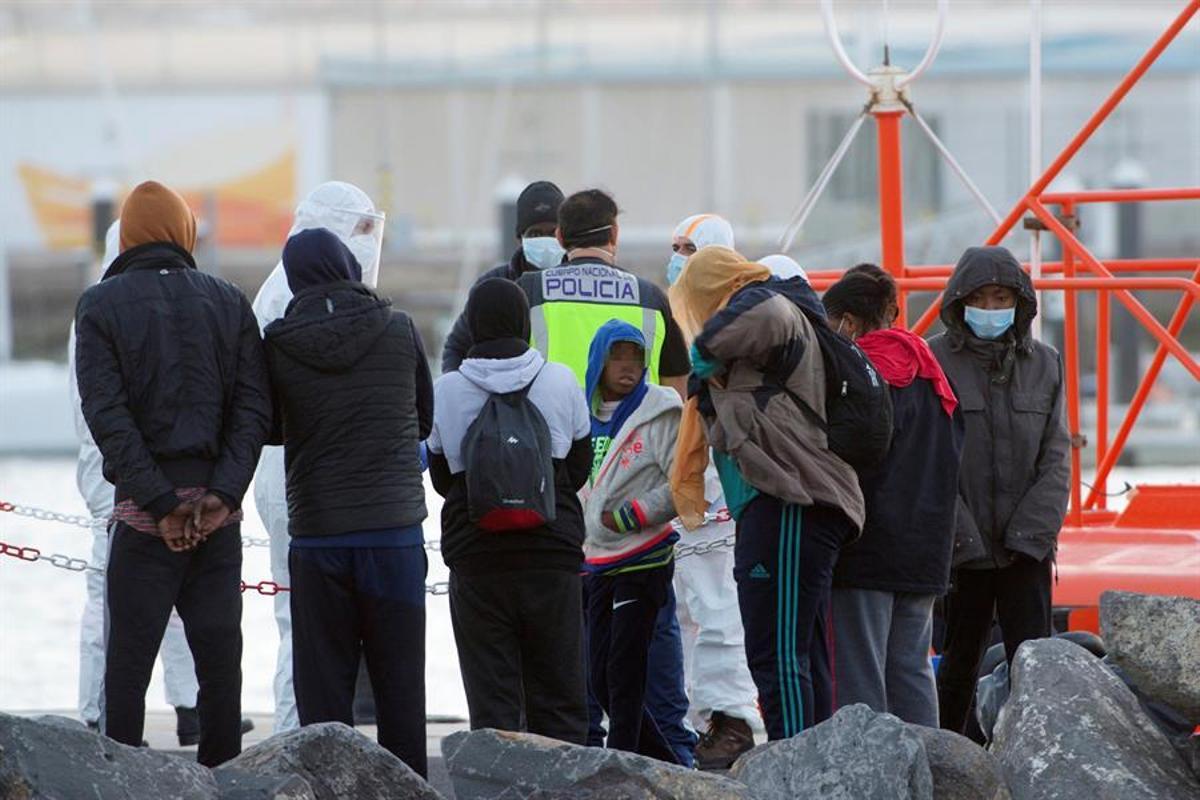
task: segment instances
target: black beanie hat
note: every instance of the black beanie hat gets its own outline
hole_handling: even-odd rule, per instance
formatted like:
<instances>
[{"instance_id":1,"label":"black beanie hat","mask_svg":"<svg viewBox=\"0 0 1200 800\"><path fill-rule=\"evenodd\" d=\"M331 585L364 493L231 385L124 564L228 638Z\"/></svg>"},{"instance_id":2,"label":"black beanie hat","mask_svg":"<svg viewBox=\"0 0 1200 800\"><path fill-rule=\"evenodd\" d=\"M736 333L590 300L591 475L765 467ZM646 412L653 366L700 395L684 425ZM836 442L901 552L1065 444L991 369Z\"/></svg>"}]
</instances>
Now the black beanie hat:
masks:
<instances>
[{"instance_id":1,"label":"black beanie hat","mask_svg":"<svg viewBox=\"0 0 1200 800\"><path fill-rule=\"evenodd\" d=\"M519 355L528 350L531 332L529 303L524 291L515 283L503 278L491 278L476 285L470 294L464 313L474 344L467 356L474 358L507 358Z\"/></svg>"},{"instance_id":2,"label":"black beanie hat","mask_svg":"<svg viewBox=\"0 0 1200 800\"><path fill-rule=\"evenodd\" d=\"M530 184L522 191L517 200L517 210L516 235L519 239L533 225L547 222L557 224L558 209L564 200L563 192L553 183L548 181L537 181Z\"/></svg>"}]
</instances>

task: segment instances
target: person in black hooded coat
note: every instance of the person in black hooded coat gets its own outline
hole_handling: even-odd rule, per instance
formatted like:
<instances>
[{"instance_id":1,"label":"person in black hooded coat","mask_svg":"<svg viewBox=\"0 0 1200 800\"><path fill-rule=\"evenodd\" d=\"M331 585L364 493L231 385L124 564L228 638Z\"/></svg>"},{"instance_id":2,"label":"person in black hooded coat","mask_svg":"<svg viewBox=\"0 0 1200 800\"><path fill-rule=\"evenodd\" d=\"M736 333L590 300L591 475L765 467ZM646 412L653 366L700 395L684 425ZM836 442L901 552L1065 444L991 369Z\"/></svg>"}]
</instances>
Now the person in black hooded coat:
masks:
<instances>
[{"instance_id":1,"label":"person in black hooded coat","mask_svg":"<svg viewBox=\"0 0 1200 800\"><path fill-rule=\"evenodd\" d=\"M503 278L515 282L525 273L559 265L565 252L555 239L558 210L564 199L563 193L554 183L547 181L535 181L527 186L518 197L516 205L517 221L515 233L518 244L509 261L486 271L475 282L475 287L493 278ZM444 346L442 356L442 373L457 370L475 342L465 310L455 320Z\"/></svg>"},{"instance_id":2,"label":"person in black hooded coat","mask_svg":"<svg viewBox=\"0 0 1200 800\"><path fill-rule=\"evenodd\" d=\"M1033 338L1030 326L1037 312L1037 299L1030 279L1007 248L971 247L961 257L947 285L941 319L947 330L929 343L954 387L966 426L959 477L951 589L945 600L946 641L938 673L940 726L962 732L974 698L979 663L989 642L994 617L1002 630L1006 656L1010 664L1021 642L1051 635L1051 571L1069 492L1069 438L1064 419L1063 367L1057 351Z\"/></svg>"},{"instance_id":3,"label":"person in black hooded coat","mask_svg":"<svg viewBox=\"0 0 1200 800\"><path fill-rule=\"evenodd\" d=\"M426 775L424 670L426 561L421 524L426 516L418 443L430 434L433 416L432 383L421 340L410 317L360 283L361 269L346 246L330 231L322 228L303 230L287 240L282 262L294 296L283 318L266 327L267 358L275 393L277 430L284 445L289 521L295 691L301 726L331 720L353 725L353 699L360 655L365 658L375 695L379 742L421 775Z\"/></svg>"}]
</instances>

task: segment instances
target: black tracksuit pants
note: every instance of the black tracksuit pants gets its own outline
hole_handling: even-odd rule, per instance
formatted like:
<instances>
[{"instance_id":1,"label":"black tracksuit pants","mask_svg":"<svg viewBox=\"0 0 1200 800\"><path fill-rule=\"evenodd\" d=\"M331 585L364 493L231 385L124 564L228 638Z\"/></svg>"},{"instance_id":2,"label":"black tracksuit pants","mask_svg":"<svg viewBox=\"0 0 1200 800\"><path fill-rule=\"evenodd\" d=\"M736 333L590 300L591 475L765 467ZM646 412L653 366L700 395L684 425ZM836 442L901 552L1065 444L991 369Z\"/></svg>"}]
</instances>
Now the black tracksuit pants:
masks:
<instances>
[{"instance_id":1,"label":"black tracksuit pants","mask_svg":"<svg viewBox=\"0 0 1200 800\"><path fill-rule=\"evenodd\" d=\"M198 763L212 768L238 755L241 749L241 580L242 546L239 524L222 527L191 552L175 553L160 538L117 523L112 530L106 580L106 658L104 696L104 733L118 742L138 747L143 739L146 692L172 607L178 610L193 657L199 688L197 703L200 726Z\"/></svg>"},{"instance_id":2,"label":"black tracksuit pants","mask_svg":"<svg viewBox=\"0 0 1200 800\"><path fill-rule=\"evenodd\" d=\"M289 548L293 650L293 678L300 725L334 721L354 726L354 698L360 658L365 660L374 694L378 742L423 777L427 775L425 696L425 584L427 561L422 545L399 547Z\"/></svg>"},{"instance_id":3,"label":"black tracksuit pants","mask_svg":"<svg viewBox=\"0 0 1200 800\"><path fill-rule=\"evenodd\" d=\"M998 620L1002 632L1006 657L1010 665L1018 647L1026 640L1051 636L1051 582L1052 560L1048 558L1041 562L1019 555L1018 560L1002 569L959 569L954 572L951 591L945 598L945 644L937 675L940 726L962 734L974 701L980 663L990 642L994 620Z\"/></svg>"},{"instance_id":4,"label":"black tracksuit pants","mask_svg":"<svg viewBox=\"0 0 1200 800\"><path fill-rule=\"evenodd\" d=\"M790 738L832 716L833 691L828 639L828 617L833 571L842 544L853 534L853 524L840 510L825 506L797 506L762 494L749 503L737 523L734 572L744 630L747 663L756 686L769 739Z\"/></svg>"},{"instance_id":5,"label":"black tracksuit pants","mask_svg":"<svg viewBox=\"0 0 1200 800\"><path fill-rule=\"evenodd\" d=\"M665 566L614 575L595 575L588 577L589 680L593 696L609 716L608 747L637 753L671 763L677 763L674 751L645 707L648 655L659 611L667 601L674 569L672 562Z\"/></svg>"},{"instance_id":6,"label":"black tracksuit pants","mask_svg":"<svg viewBox=\"0 0 1200 800\"><path fill-rule=\"evenodd\" d=\"M579 574L562 569L524 569L465 575L451 568L449 597L451 616L472 729L491 728L510 731L525 731L579 745L585 744L588 724L583 669L581 591Z\"/></svg>"}]
</instances>

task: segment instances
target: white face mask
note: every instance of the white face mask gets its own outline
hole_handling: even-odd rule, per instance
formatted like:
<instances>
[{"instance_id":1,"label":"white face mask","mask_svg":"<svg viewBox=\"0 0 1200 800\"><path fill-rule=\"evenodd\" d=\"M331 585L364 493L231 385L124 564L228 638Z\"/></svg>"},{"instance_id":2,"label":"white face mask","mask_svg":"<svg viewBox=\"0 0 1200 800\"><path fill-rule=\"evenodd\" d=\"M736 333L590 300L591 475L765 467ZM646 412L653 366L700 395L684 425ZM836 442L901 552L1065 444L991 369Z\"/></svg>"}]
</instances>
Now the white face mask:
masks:
<instances>
[{"instance_id":1,"label":"white face mask","mask_svg":"<svg viewBox=\"0 0 1200 800\"><path fill-rule=\"evenodd\" d=\"M526 262L539 269L548 269L559 265L562 261L565 251L554 236L543 236L541 237L530 237L522 239L522 248Z\"/></svg>"}]
</instances>

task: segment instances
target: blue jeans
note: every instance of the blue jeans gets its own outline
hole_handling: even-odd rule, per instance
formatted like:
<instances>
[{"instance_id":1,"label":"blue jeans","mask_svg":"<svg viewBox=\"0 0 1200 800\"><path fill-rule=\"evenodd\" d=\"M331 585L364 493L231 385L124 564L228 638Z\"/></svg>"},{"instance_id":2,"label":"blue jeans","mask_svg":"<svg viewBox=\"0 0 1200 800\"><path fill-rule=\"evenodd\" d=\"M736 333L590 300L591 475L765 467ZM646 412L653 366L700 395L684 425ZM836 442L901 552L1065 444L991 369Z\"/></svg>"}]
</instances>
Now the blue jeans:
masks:
<instances>
[{"instance_id":1,"label":"blue jeans","mask_svg":"<svg viewBox=\"0 0 1200 800\"><path fill-rule=\"evenodd\" d=\"M658 613L648 655L646 696L645 701L646 709L671 747L681 765L691 768L694 764L694 750L700 736L685 722L689 704L685 689L681 636L676 610L676 599L673 585L669 591L667 601ZM603 746L606 732L603 726L603 711L589 689L588 696L589 728L587 742L588 746Z\"/></svg>"}]
</instances>

